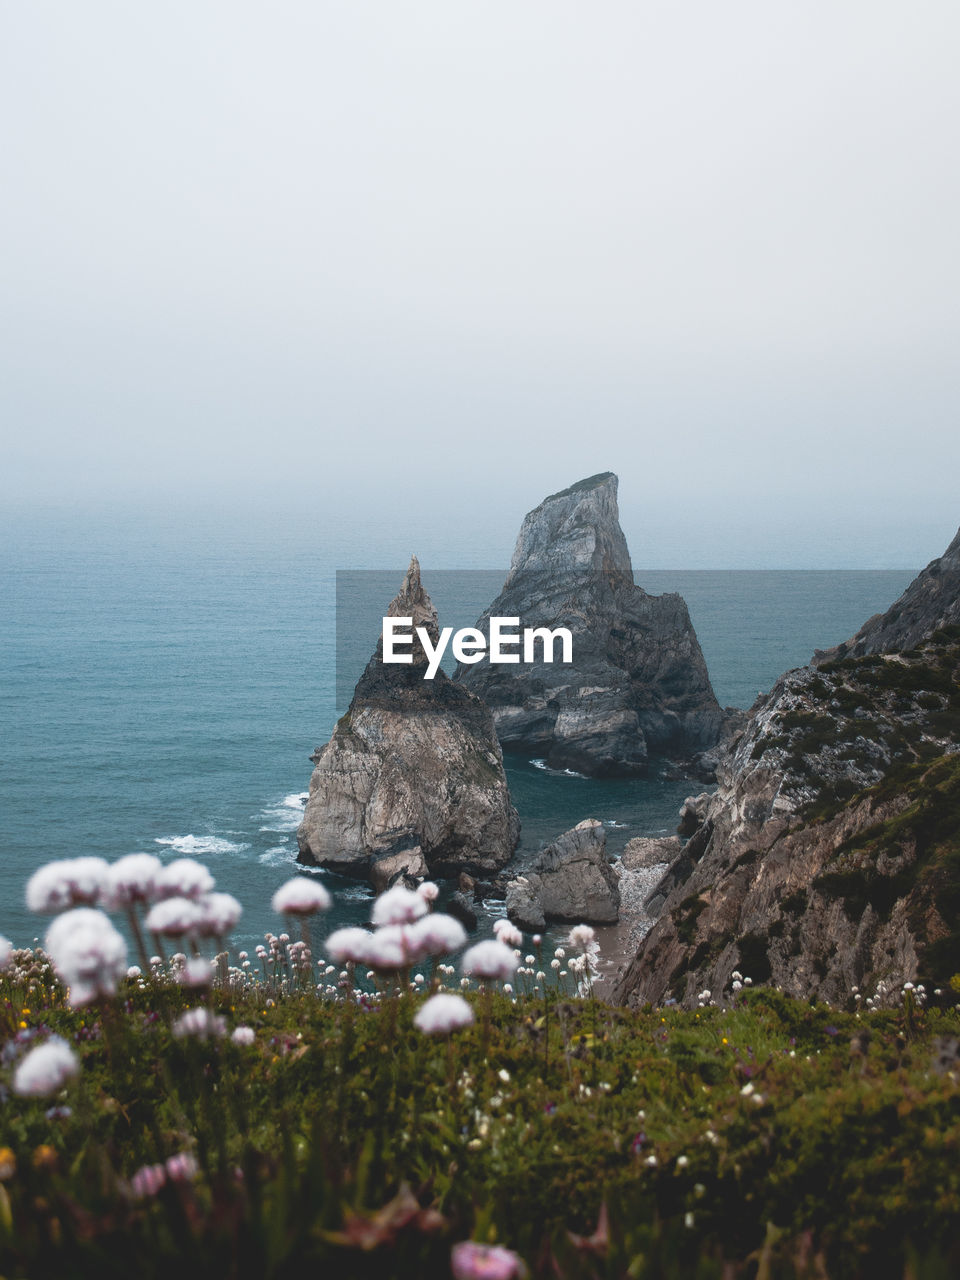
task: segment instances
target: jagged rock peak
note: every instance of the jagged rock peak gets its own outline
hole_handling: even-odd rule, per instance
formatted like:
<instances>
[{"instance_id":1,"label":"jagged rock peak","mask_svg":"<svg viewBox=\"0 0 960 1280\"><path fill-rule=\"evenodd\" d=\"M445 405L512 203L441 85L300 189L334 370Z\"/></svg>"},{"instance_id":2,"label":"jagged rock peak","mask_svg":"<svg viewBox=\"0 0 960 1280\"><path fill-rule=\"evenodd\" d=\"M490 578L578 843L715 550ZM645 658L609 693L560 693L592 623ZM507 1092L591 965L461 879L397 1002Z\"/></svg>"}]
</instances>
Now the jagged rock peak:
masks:
<instances>
[{"instance_id":1,"label":"jagged rock peak","mask_svg":"<svg viewBox=\"0 0 960 1280\"><path fill-rule=\"evenodd\" d=\"M633 585L633 573L625 537L620 526L617 498L618 478L613 472L603 472L583 480L546 498L524 518L517 541L505 587L509 587L520 576L535 572L558 574L602 573L628 585Z\"/></svg>"},{"instance_id":2,"label":"jagged rock peak","mask_svg":"<svg viewBox=\"0 0 960 1280\"><path fill-rule=\"evenodd\" d=\"M933 560L913 580L898 600L885 612L871 617L850 640L832 649L815 653L813 662L819 665L842 658L908 651L930 638L940 628L960 624L960 529L942 556Z\"/></svg>"},{"instance_id":3,"label":"jagged rock peak","mask_svg":"<svg viewBox=\"0 0 960 1280\"><path fill-rule=\"evenodd\" d=\"M422 585L420 565L416 555L412 555L399 591L387 607L387 617L411 617L414 636L411 650L414 666L419 666L427 662L427 656L416 634L415 628L421 627L427 630L433 644L437 643L439 636L439 621L437 612L428 593ZM382 640L377 649L377 658L382 658Z\"/></svg>"},{"instance_id":4,"label":"jagged rock peak","mask_svg":"<svg viewBox=\"0 0 960 1280\"><path fill-rule=\"evenodd\" d=\"M390 603L387 610L388 616L401 617L410 615L413 619L413 626L428 626L436 633L438 626L438 614L428 594L422 584L420 565L416 555L412 555L409 566L404 576L399 592Z\"/></svg>"}]
</instances>

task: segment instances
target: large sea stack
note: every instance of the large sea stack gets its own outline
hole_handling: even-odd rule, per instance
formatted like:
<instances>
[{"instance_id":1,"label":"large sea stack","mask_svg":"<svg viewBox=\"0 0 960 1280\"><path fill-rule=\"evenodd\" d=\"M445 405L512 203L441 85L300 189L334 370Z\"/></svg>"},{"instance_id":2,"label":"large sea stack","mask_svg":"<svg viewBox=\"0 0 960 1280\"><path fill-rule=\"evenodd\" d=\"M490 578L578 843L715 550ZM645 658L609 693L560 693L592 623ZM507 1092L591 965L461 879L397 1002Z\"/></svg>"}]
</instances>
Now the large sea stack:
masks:
<instances>
[{"instance_id":1,"label":"large sea stack","mask_svg":"<svg viewBox=\"0 0 960 1280\"><path fill-rule=\"evenodd\" d=\"M718 790L685 803L681 831L694 831L648 903L661 914L616 984L614 998L637 1007L671 997L693 1007L705 988L716 998L729 991L735 971L804 999L815 997L838 1005L910 982L945 988L960 969L960 583L960 535L944 555L919 575L896 604L867 623L848 643L817 655L817 663L786 673L752 709L745 728L727 742L718 762Z\"/></svg>"},{"instance_id":2,"label":"large sea stack","mask_svg":"<svg viewBox=\"0 0 960 1280\"><path fill-rule=\"evenodd\" d=\"M382 638L358 683L347 713L340 719L328 744L312 757L315 762L305 814L298 832L299 861L370 879L380 889L402 872L412 875L496 872L508 861L519 839L519 818L511 802L491 714L479 698L438 671L432 680L423 679L428 660L419 641L414 640L412 665L382 663ZM414 556L399 593L388 607L388 615L413 618L413 626L425 627L436 645L439 631L437 613L421 583L419 564Z\"/></svg>"},{"instance_id":3,"label":"large sea stack","mask_svg":"<svg viewBox=\"0 0 960 1280\"><path fill-rule=\"evenodd\" d=\"M491 616L520 618L520 628L567 627L572 633L573 663L491 664L488 660L458 667L453 679L482 697L493 713L497 734L504 748L543 759L549 767L568 768L593 776L628 776L644 773L650 752L688 758L717 743L723 716L712 689L703 656L683 599L677 593L652 597L635 584L627 544L619 522L616 475L606 471L548 497L524 518L504 588L476 625L487 636Z\"/></svg>"}]
</instances>

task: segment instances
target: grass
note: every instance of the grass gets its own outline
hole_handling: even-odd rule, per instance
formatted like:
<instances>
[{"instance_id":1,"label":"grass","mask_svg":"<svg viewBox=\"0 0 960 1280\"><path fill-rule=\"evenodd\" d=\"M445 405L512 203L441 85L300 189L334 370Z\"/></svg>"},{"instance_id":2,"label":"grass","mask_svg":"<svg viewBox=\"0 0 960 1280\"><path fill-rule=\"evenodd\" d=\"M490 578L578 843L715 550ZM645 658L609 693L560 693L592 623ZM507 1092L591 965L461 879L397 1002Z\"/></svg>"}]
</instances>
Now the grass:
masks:
<instances>
[{"instance_id":1,"label":"grass","mask_svg":"<svg viewBox=\"0 0 960 1280\"><path fill-rule=\"evenodd\" d=\"M253 1045L173 1036L171 1026L192 1000L168 980L127 979L112 1002L71 1010L43 956L20 952L16 969L0 979L3 1097L0 1166L0 1274L6 1277L286 1276L318 1269L334 1277L450 1276L451 1246L469 1238L513 1249L534 1277L933 1276L950 1274L960 1254L960 1099L956 1050L960 1021L949 991L943 1008L920 1009L909 996L897 1009L849 1014L754 987L723 1007L627 1010L561 994L493 995L489 1033L478 1023L446 1040L422 1035L412 1023L422 996L319 998L312 989L214 988L209 1003L232 1027L252 1027ZM60 1098L20 1098L8 1089L18 1058L52 1031L67 1039L81 1059L81 1073ZM138 1196L130 1186L138 1170L183 1154L195 1162L195 1173Z\"/></svg>"}]
</instances>

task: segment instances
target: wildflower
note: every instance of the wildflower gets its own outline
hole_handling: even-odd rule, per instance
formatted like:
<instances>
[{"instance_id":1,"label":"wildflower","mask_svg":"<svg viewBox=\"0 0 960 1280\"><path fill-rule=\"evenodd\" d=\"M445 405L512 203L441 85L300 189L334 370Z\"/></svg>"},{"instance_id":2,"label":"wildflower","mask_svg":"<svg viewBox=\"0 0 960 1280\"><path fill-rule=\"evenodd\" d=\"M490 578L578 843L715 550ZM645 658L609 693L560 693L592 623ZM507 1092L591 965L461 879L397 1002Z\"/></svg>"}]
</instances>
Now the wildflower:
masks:
<instances>
[{"instance_id":1,"label":"wildflower","mask_svg":"<svg viewBox=\"0 0 960 1280\"><path fill-rule=\"evenodd\" d=\"M201 1040L221 1038L226 1035L226 1020L221 1016L213 1013L205 1007L196 1007L184 1013L173 1025L173 1033L177 1038L191 1037Z\"/></svg>"},{"instance_id":2,"label":"wildflower","mask_svg":"<svg viewBox=\"0 0 960 1280\"><path fill-rule=\"evenodd\" d=\"M213 977L212 970L209 962L199 957L186 961L177 975L177 979L181 986L187 989L201 990L211 985Z\"/></svg>"},{"instance_id":3,"label":"wildflower","mask_svg":"<svg viewBox=\"0 0 960 1280\"><path fill-rule=\"evenodd\" d=\"M498 1072L499 1079L504 1083L508 1083L511 1079L509 1071L505 1068L501 1068Z\"/></svg>"},{"instance_id":4,"label":"wildflower","mask_svg":"<svg viewBox=\"0 0 960 1280\"><path fill-rule=\"evenodd\" d=\"M395 971L406 967L415 957L415 953L408 940L406 931L399 925L389 925L381 928L369 937L366 961L373 969L383 972Z\"/></svg>"},{"instance_id":5,"label":"wildflower","mask_svg":"<svg viewBox=\"0 0 960 1280\"><path fill-rule=\"evenodd\" d=\"M109 868L105 859L93 857L53 861L40 868L31 876L26 889L26 904L29 910L44 914L52 914L76 906L91 906L97 902L107 879Z\"/></svg>"},{"instance_id":6,"label":"wildflower","mask_svg":"<svg viewBox=\"0 0 960 1280\"><path fill-rule=\"evenodd\" d=\"M645 1163L647 1167L653 1168L657 1167L658 1161L655 1155L652 1154L646 1158Z\"/></svg>"},{"instance_id":7,"label":"wildflower","mask_svg":"<svg viewBox=\"0 0 960 1280\"><path fill-rule=\"evenodd\" d=\"M693 1228L694 1224L694 1212L687 1210L684 1216L684 1224L686 1228Z\"/></svg>"},{"instance_id":8,"label":"wildflower","mask_svg":"<svg viewBox=\"0 0 960 1280\"><path fill-rule=\"evenodd\" d=\"M122 857L108 867L102 894L103 903L110 909L125 908L135 903L144 903L153 901L157 891L157 880L163 870L163 865L157 856L144 853L136 853Z\"/></svg>"},{"instance_id":9,"label":"wildflower","mask_svg":"<svg viewBox=\"0 0 960 1280\"><path fill-rule=\"evenodd\" d=\"M250 1026L241 1025L236 1027L232 1033L230 1038L233 1043L239 1046L246 1047L254 1044L255 1040L255 1032Z\"/></svg>"},{"instance_id":10,"label":"wildflower","mask_svg":"<svg viewBox=\"0 0 960 1280\"><path fill-rule=\"evenodd\" d=\"M460 996L452 994L438 994L433 996L424 1003L414 1016L414 1023L420 1031L426 1034L448 1035L453 1031L469 1025L474 1021L474 1013L469 1003Z\"/></svg>"},{"instance_id":11,"label":"wildflower","mask_svg":"<svg viewBox=\"0 0 960 1280\"><path fill-rule=\"evenodd\" d=\"M6 1181L13 1177L16 1171L16 1158L14 1153L9 1146L0 1147L0 1182Z\"/></svg>"},{"instance_id":12,"label":"wildflower","mask_svg":"<svg viewBox=\"0 0 960 1280\"><path fill-rule=\"evenodd\" d=\"M126 943L103 911L90 908L76 908L60 915L51 925L46 935L45 948L57 972L69 990L69 1002L74 1007L85 1005L97 997L112 996L127 967Z\"/></svg>"},{"instance_id":13,"label":"wildflower","mask_svg":"<svg viewBox=\"0 0 960 1280\"><path fill-rule=\"evenodd\" d=\"M461 923L452 916L442 913L430 913L419 920L409 928L409 935L419 955L437 956L451 953L464 945L467 940L467 934Z\"/></svg>"},{"instance_id":14,"label":"wildflower","mask_svg":"<svg viewBox=\"0 0 960 1280\"><path fill-rule=\"evenodd\" d=\"M532 937L532 942L535 947L539 947L542 942L542 938L540 934L534 934Z\"/></svg>"},{"instance_id":15,"label":"wildflower","mask_svg":"<svg viewBox=\"0 0 960 1280\"><path fill-rule=\"evenodd\" d=\"M517 967L516 958L511 950L500 940L486 940L476 944L465 953L462 963L462 968L465 975L483 979L495 979L506 980L514 973Z\"/></svg>"},{"instance_id":16,"label":"wildflower","mask_svg":"<svg viewBox=\"0 0 960 1280\"><path fill-rule=\"evenodd\" d=\"M751 1082L749 1082L743 1086L740 1091L741 1095L746 1097L751 1095L754 1093L755 1085Z\"/></svg>"},{"instance_id":17,"label":"wildflower","mask_svg":"<svg viewBox=\"0 0 960 1280\"><path fill-rule=\"evenodd\" d=\"M591 926L584 924L580 924L573 927L568 936L568 940L569 944L578 948L583 951L587 951L596 940L596 935L594 930Z\"/></svg>"},{"instance_id":18,"label":"wildflower","mask_svg":"<svg viewBox=\"0 0 960 1280\"><path fill-rule=\"evenodd\" d=\"M566 950L562 947L557 947L554 952L554 956L562 961L566 956Z\"/></svg>"},{"instance_id":19,"label":"wildflower","mask_svg":"<svg viewBox=\"0 0 960 1280\"><path fill-rule=\"evenodd\" d=\"M279 914L310 915L329 909L332 903L330 895L323 885L313 879L302 876L296 876L280 887L274 894L272 900L272 909Z\"/></svg>"},{"instance_id":20,"label":"wildflower","mask_svg":"<svg viewBox=\"0 0 960 1280\"><path fill-rule=\"evenodd\" d=\"M416 892L425 902L430 903L437 899L439 892L438 886L434 883L429 881L423 881L417 887Z\"/></svg>"},{"instance_id":21,"label":"wildflower","mask_svg":"<svg viewBox=\"0 0 960 1280\"><path fill-rule=\"evenodd\" d=\"M561 961L557 958L553 958L550 963L552 968L556 971L560 969L561 965Z\"/></svg>"},{"instance_id":22,"label":"wildflower","mask_svg":"<svg viewBox=\"0 0 960 1280\"><path fill-rule=\"evenodd\" d=\"M168 1158L165 1165L167 1175L170 1180L174 1182L190 1180L196 1176L198 1168L195 1158L189 1152L182 1152Z\"/></svg>"},{"instance_id":23,"label":"wildflower","mask_svg":"<svg viewBox=\"0 0 960 1280\"><path fill-rule=\"evenodd\" d=\"M129 979L136 979L143 975L140 967L136 965L128 966L126 977Z\"/></svg>"},{"instance_id":24,"label":"wildflower","mask_svg":"<svg viewBox=\"0 0 960 1280\"><path fill-rule=\"evenodd\" d=\"M13 946L11 942L5 937L0 934L0 972L8 967L12 956Z\"/></svg>"},{"instance_id":25,"label":"wildflower","mask_svg":"<svg viewBox=\"0 0 960 1280\"><path fill-rule=\"evenodd\" d=\"M48 1096L57 1092L79 1073L79 1063L73 1051L64 1039L54 1036L43 1044L29 1051L17 1066L13 1083L14 1092L21 1096Z\"/></svg>"},{"instance_id":26,"label":"wildflower","mask_svg":"<svg viewBox=\"0 0 960 1280\"><path fill-rule=\"evenodd\" d=\"M676 1167L679 1169L685 1168L689 1163L689 1158L685 1155L681 1155L677 1158Z\"/></svg>"},{"instance_id":27,"label":"wildflower","mask_svg":"<svg viewBox=\"0 0 960 1280\"><path fill-rule=\"evenodd\" d=\"M141 1199L151 1197L157 1194L167 1180L166 1170L163 1164L144 1165L132 1175L130 1182L130 1190L136 1198Z\"/></svg>"},{"instance_id":28,"label":"wildflower","mask_svg":"<svg viewBox=\"0 0 960 1280\"><path fill-rule=\"evenodd\" d=\"M455 1280L519 1280L527 1275L527 1269L521 1258L514 1252L501 1246L486 1245L473 1242L462 1242L453 1246L451 1253L451 1269Z\"/></svg>"},{"instance_id":29,"label":"wildflower","mask_svg":"<svg viewBox=\"0 0 960 1280\"><path fill-rule=\"evenodd\" d=\"M170 896L153 906L147 916L145 922L147 930L156 935L176 938L198 933L203 917L203 912L199 904L190 897L180 896Z\"/></svg>"},{"instance_id":30,"label":"wildflower","mask_svg":"<svg viewBox=\"0 0 960 1280\"><path fill-rule=\"evenodd\" d=\"M497 939L506 946L513 947L518 947L522 945L523 939L522 933L513 923L506 919L498 919L493 926L493 931Z\"/></svg>"},{"instance_id":31,"label":"wildflower","mask_svg":"<svg viewBox=\"0 0 960 1280\"><path fill-rule=\"evenodd\" d=\"M213 891L215 884L214 878L204 866L191 858L176 859L161 870L156 879L155 886L156 897L177 897L198 898Z\"/></svg>"},{"instance_id":32,"label":"wildflower","mask_svg":"<svg viewBox=\"0 0 960 1280\"><path fill-rule=\"evenodd\" d=\"M200 915L197 926L197 934L202 937L223 938L232 930L242 916L242 907L235 897L225 892L216 892L204 896L198 900Z\"/></svg>"},{"instance_id":33,"label":"wildflower","mask_svg":"<svg viewBox=\"0 0 960 1280\"><path fill-rule=\"evenodd\" d=\"M420 895L398 884L389 889L377 898L372 909L371 920L376 925L396 925L415 922L427 912L427 904Z\"/></svg>"}]
</instances>

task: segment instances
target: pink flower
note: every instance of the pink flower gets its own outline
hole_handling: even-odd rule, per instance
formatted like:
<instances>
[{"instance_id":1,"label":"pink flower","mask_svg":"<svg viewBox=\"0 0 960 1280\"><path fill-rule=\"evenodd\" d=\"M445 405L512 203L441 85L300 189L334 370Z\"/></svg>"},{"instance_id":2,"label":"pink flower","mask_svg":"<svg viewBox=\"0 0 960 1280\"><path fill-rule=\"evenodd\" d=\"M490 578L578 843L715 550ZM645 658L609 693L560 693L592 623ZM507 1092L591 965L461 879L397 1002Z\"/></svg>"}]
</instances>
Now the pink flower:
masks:
<instances>
[{"instance_id":1,"label":"pink flower","mask_svg":"<svg viewBox=\"0 0 960 1280\"><path fill-rule=\"evenodd\" d=\"M326 951L330 958L338 963L350 962L364 964L369 963L370 946L373 935L365 929L355 926L340 928L329 936L324 945Z\"/></svg>"},{"instance_id":2,"label":"pink flower","mask_svg":"<svg viewBox=\"0 0 960 1280\"><path fill-rule=\"evenodd\" d=\"M312 915L319 911L327 910L331 905L331 897L323 885L304 876L296 876L280 887L272 897L272 909L278 913L298 915Z\"/></svg>"},{"instance_id":3,"label":"pink flower","mask_svg":"<svg viewBox=\"0 0 960 1280\"><path fill-rule=\"evenodd\" d=\"M430 903L434 902L437 898L439 893L439 889L437 885L430 881L423 881L417 887L416 892L425 902Z\"/></svg>"},{"instance_id":4,"label":"pink flower","mask_svg":"<svg viewBox=\"0 0 960 1280\"><path fill-rule=\"evenodd\" d=\"M413 1020L418 1029L425 1034L436 1034L445 1035L474 1023L474 1013L468 1002L456 994L437 994L426 1001L415 1015Z\"/></svg>"},{"instance_id":5,"label":"pink flower","mask_svg":"<svg viewBox=\"0 0 960 1280\"><path fill-rule=\"evenodd\" d=\"M80 1072L79 1062L67 1042L58 1036L52 1036L48 1041L27 1053L17 1066L13 1083L14 1092L21 1096L48 1096L58 1092Z\"/></svg>"},{"instance_id":6,"label":"pink flower","mask_svg":"<svg viewBox=\"0 0 960 1280\"><path fill-rule=\"evenodd\" d=\"M527 1275L527 1269L521 1258L514 1252L501 1246L486 1245L473 1242L462 1242L453 1246L451 1254L451 1267L455 1280L519 1280Z\"/></svg>"},{"instance_id":7,"label":"pink flower","mask_svg":"<svg viewBox=\"0 0 960 1280\"><path fill-rule=\"evenodd\" d=\"M191 1180L197 1175L198 1167L195 1159L189 1152L181 1152L168 1158L166 1162L166 1171L170 1180L174 1182Z\"/></svg>"},{"instance_id":8,"label":"pink flower","mask_svg":"<svg viewBox=\"0 0 960 1280\"><path fill-rule=\"evenodd\" d=\"M123 857L109 866L102 897L108 909L116 909L134 904L153 901L157 878L164 869L160 859L151 854L135 853Z\"/></svg>"},{"instance_id":9,"label":"pink flower","mask_svg":"<svg viewBox=\"0 0 960 1280\"><path fill-rule=\"evenodd\" d=\"M518 967L518 962L512 950L501 941L489 939L476 944L465 953L462 964L463 973L469 976L485 979L494 979L505 980L511 977Z\"/></svg>"},{"instance_id":10,"label":"pink flower","mask_svg":"<svg viewBox=\"0 0 960 1280\"><path fill-rule=\"evenodd\" d=\"M32 911L45 914L52 914L73 907L95 905L106 884L109 866L103 858L85 856L73 859L51 862L40 868L31 876L26 889L26 905Z\"/></svg>"},{"instance_id":11,"label":"pink flower","mask_svg":"<svg viewBox=\"0 0 960 1280\"><path fill-rule=\"evenodd\" d=\"M408 928L411 940L419 955L439 956L448 954L462 947L467 942L467 934L460 922L453 917L443 913L430 913Z\"/></svg>"},{"instance_id":12,"label":"pink flower","mask_svg":"<svg viewBox=\"0 0 960 1280\"><path fill-rule=\"evenodd\" d=\"M177 897L196 898L213 891L215 884L213 876L203 865L190 858L180 858L170 863L157 875L155 883L155 897Z\"/></svg>"},{"instance_id":13,"label":"pink flower","mask_svg":"<svg viewBox=\"0 0 960 1280\"><path fill-rule=\"evenodd\" d=\"M75 1008L89 1003L95 998L113 995L127 968L126 943L103 911L81 907L63 913L52 923L46 935L45 948L60 978L69 989L69 1003Z\"/></svg>"},{"instance_id":14,"label":"pink flower","mask_svg":"<svg viewBox=\"0 0 960 1280\"><path fill-rule=\"evenodd\" d=\"M514 948L522 947L523 939L522 932L507 919L498 919L493 926L493 931L496 936L504 945Z\"/></svg>"},{"instance_id":15,"label":"pink flower","mask_svg":"<svg viewBox=\"0 0 960 1280\"><path fill-rule=\"evenodd\" d=\"M134 1196L138 1198L147 1198L156 1195L166 1181L167 1176L164 1164L144 1165L134 1173L130 1182L130 1188Z\"/></svg>"},{"instance_id":16,"label":"pink flower","mask_svg":"<svg viewBox=\"0 0 960 1280\"><path fill-rule=\"evenodd\" d=\"M417 893L407 889L401 885L395 885L377 898L372 909L371 920L376 925L396 925L414 922L426 913L427 905L423 898Z\"/></svg>"}]
</instances>

